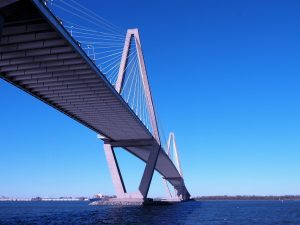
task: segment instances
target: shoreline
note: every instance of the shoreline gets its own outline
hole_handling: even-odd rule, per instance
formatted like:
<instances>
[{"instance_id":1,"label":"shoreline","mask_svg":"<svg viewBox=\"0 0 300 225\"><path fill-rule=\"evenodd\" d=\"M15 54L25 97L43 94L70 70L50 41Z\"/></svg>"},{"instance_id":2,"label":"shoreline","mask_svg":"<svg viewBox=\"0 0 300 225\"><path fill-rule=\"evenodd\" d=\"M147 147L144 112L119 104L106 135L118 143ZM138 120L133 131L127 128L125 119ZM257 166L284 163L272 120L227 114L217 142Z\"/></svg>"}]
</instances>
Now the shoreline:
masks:
<instances>
[{"instance_id":1,"label":"shoreline","mask_svg":"<svg viewBox=\"0 0 300 225\"><path fill-rule=\"evenodd\" d=\"M273 196L254 196L256 195L250 196L251 195L247 196L247 195L243 196L237 195L239 196L228 196L224 195L226 196L196 196L192 198L191 199L191 200L198 201L300 201L300 196L298 195L293 195ZM34 198L7 198L3 197L5 198L0 198L0 202L92 202L90 198L38 198L40 199ZM163 199L161 198L156 198L153 200L157 200L159 201Z\"/></svg>"}]
</instances>

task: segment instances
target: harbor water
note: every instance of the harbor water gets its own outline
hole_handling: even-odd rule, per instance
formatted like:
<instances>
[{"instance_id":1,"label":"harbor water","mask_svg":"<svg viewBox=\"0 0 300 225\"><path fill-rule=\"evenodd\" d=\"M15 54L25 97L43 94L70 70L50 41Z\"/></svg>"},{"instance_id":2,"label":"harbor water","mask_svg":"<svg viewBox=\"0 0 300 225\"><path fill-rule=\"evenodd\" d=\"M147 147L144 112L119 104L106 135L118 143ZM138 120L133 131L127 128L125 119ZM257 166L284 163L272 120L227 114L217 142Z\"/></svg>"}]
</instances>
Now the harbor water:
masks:
<instances>
[{"instance_id":1,"label":"harbor water","mask_svg":"<svg viewBox=\"0 0 300 225\"><path fill-rule=\"evenodd\" d=\"M91 206L87 204L90 202L0 202L0 224L98 224L159 224L218 225L283 225L300 224L300 201L208 201L198 202L186 202L172 205L156 206Z\"/></svg>"}]
</instances>

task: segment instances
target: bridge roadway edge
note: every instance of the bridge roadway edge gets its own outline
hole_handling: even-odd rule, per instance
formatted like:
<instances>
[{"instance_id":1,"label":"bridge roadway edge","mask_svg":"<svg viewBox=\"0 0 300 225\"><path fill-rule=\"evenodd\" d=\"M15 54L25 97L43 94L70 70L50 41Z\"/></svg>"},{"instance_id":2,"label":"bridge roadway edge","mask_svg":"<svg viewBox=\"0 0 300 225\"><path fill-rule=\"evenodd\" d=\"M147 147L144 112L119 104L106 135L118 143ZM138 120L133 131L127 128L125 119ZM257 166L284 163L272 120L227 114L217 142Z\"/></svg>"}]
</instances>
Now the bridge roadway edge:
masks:
<instances>
[{"instance_id":1,"label":"bridge roadway edge","mask_svg":"<svg viewBox=\"0 0 300 225\"><path fill-rule=\"evenodd\" d=\"M135 115L134 111L129 107L128 106L124 99L119 94L99 69L79 46L74 38L70 36L70 35L64 27L60 25L58 20L55 17L51 11L43 4L41 0L29 0L34 3L37 8L48 22L52 25L54 29L55 29L65 38L66 38L73 47L86 61L89 65L99 76L105 83L107 88L109 88L115 95L125 107L132 114L132 118L134 119L143 126L145 126ZM108 138L112 140L115 140L104 133L98 131L99 134L102 134ZM148 131L150 135L152 134Z\"/></svg>"}]
</instances>

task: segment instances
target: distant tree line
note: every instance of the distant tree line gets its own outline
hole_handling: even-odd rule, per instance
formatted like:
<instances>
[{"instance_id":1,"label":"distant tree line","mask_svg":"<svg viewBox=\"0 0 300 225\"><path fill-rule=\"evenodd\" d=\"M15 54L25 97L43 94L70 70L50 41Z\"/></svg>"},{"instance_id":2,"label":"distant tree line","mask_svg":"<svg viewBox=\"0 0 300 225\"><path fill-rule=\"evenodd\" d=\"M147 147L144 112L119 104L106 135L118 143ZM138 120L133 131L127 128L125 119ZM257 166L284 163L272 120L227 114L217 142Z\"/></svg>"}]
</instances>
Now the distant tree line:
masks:
<instances>
[{"instance_id":1,"label":"distant tree line","mask_svg":"<svg viewBox=\"0 0 300 225\"><path fill-rule=\"evenodd\" d=\"M222 196L198 196L194 197L194 199L199 201L212 200L300 200L300 195L293 195L275 196L271 196L273 195L268 196L264 196L248 195L244 195L230 196L224 195Z\"/></svg>"}]
</instances>

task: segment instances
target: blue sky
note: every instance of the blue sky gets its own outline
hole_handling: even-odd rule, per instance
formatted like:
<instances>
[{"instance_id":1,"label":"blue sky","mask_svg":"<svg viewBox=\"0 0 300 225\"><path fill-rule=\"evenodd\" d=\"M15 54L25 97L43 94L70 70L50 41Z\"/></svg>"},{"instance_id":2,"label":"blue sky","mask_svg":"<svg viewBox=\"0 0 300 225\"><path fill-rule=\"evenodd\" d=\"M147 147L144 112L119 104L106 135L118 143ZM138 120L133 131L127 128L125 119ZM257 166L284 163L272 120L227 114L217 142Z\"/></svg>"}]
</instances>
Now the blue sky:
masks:
<instances>
[{"instance_id":1,"label":"blue sky","mask_svg":"<svg viewBox=\"0 0 300 225\"><path fill-rule=\"evenodd\" d=\"M86 6L123 28L139 27L150 81L156 107L166 132L175 131L186 184L192 195L280 194L300 194L300 137L300 88L300 27L300 3L296 1L177 1L119 1L115 0L107 1L85 0ZM42 196L88 196L99 192L109 194L114 193L101 142L96 139L96 134L76 122L7 83L0 80L0 181L0 195L21 197ZM139 178L142 173L143 163L119 149L117 153L128 189L133 191L137 188ZM164 187L157 173L150 191L151 196L165 196Z\"/></svg>"}]
</instances>

